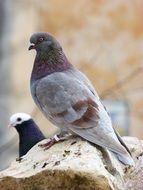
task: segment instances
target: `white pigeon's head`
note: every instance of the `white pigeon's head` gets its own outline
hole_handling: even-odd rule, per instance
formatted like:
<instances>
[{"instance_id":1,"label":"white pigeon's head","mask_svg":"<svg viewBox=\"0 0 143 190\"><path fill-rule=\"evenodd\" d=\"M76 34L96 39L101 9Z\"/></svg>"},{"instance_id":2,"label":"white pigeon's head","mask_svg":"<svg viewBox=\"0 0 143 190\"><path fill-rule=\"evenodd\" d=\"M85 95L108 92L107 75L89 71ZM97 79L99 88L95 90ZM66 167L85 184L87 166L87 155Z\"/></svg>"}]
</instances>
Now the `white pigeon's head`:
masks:
<instances>
[{"instance_id":1,"label":"white pigeon's head","mask_svg":"<svg viewBox=\"0 0 143 190\"><path fill-rule=\"evenodd\" d=\"M27 121L31 119L31 116L25 113L17 113L13 114L10 118L8 127L14 127L18 125L24 123L22 122Z\"/></svg>"}]
</instances>

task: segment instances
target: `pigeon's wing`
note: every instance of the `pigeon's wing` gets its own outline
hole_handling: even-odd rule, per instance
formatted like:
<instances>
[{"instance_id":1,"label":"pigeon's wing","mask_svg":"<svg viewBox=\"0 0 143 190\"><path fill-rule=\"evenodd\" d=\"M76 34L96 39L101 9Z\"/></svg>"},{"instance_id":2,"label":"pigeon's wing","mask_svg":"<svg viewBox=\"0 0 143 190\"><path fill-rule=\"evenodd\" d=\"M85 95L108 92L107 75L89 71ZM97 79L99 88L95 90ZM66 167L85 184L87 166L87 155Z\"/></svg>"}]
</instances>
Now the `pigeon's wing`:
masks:
<instances>
[{"instance_id":1,"label":"pigeon's wing","mask_svg":"<svg viewBox=\"0 0 143 190\"><path fill-rule=\"evenodd\" d=\"M108 115L100 103L94 102L94 100L91 100L87 99L89 100L85 100L82 102L78 102L74 105L70 106L72 107L66 111L67 112L62 113L67 126L71 129L70 130L84 138L89 141L96 144L107 148L112 151L120 154L124 154L127 153L125 148L123 147L118 139L118 138L112 127L111 121ZM86 108L83 112L83 109L86 104ZM74 111L75 118L72 116Z\"/></svg>"},{"instance_id":2,"label":"pigeon's wing","mask_svg":"<svg viewBox=\"0 0 143 190\"><path fill-rule=\"evenodd\" d=\"M88 78L81 72L77 69L75 68L71 69L73 70L67 71L69 70L66 71L68 75L70 75L74 77L86 86L96 97L97 98L99 99L99 97L95 89L94 88L94 87Z\"/></svg>"},{"instance_id":3,"label":"pigeon's wing","mask_svg":"<svg viewBox=\"0 0 143 190\"><path fill-rule=\"evenodd\" d=\"M130 165L134 165L134 162L131 155L129 150L119 135L118 136L118 140L116 135L108 125L107 126L103 125L105 126L98 125L98 126L91 128L86 129L88 128L81 129L73 127L71 129L72 131L90 142L91 142L98 145L108 149L114 153L115 153L115 156L124 164ZM106 128L109 127L109 129Z\"/></svg>"},{"instance_id":4,"label":"pigeon's wing","mask_svg":"<svg viewBox=\"0 0 143 190\"><path fill-rule=\"evenodd\" d=\"M90 98L88 98L84 100L80 100L75 103L70 105L70 107L66 110L64 112L57 114L58 116L63 118L64 120L65 125L70 126L70 128L85 129L93 128L98 125L100 119L99 117L99 113L98 106L95 101L94 101Z\"/></svg>"}]
</instances>

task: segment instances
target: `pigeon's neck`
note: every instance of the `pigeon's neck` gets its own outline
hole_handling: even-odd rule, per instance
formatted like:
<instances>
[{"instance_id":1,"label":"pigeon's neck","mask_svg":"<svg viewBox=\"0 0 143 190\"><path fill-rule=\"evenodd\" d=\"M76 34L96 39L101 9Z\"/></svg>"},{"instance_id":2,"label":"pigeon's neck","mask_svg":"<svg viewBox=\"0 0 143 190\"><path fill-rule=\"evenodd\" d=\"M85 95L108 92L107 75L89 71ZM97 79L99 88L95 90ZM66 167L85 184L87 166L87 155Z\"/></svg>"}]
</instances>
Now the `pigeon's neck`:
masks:
<instances>
[{"instance_id":1,"label":"pigeon's neck","mask_svg":"<svg viewBox=\"0 0 143 190\"><path fill-rule=\"evenodd\" d=\"M27 121L26 121L19 125L18 125L15 127L19 135L19 155L21 156L27 153L27 151L31 148L37 143L42 140L46 138L44 136L37 126L35 122L31 119Z\"/></svg>"},{"instance_id":2,"label":"pigeon's neck","mask_svg":"<svg viewBox=\"0 0 143 190\"><path fill-rule=\"evenodd\" d=\"M55 50L50 50L47 54L46 50L45 52L40 51L39 53L38 51L35 59L33 68L31 77L31 81L34 81L51 74L55 72L61 72L68 69L72 67L72 65L70 64L63 51L58 49L57 50L53 49Z\"/></svg>"},{"instance_id":3,"label":"pigeon's neck","mask_svg":"<svg viewBox=\"0 0 143 190\"><path fill-rule=\"evenodd\" d=\"M26 121L25 120L22 124L18 125L15 127L19 134L20 138L20 140L24 140L22 139L25 138L28 140L33 139L31 138L36 136L37 138L41 138L43 135L36 124L31 118L30 120Z\"/></svg>"}]
</instances>

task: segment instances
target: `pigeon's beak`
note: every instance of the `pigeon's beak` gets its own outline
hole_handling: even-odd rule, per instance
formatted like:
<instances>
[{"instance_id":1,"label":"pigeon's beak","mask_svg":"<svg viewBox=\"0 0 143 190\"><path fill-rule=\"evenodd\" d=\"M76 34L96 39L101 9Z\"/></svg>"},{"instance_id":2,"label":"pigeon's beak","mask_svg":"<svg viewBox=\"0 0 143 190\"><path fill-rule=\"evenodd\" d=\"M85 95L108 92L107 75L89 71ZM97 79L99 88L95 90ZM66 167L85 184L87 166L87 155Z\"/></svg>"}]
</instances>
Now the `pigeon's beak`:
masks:
<instances>
[{"instance_id":1,"label":"pigeon's beak","mask_svg":"<svg viewBox=\"0 0 143 190\"><path fill-rule=\"evenodd\" d=\"M29 46L28 50L35 49L35 45L33 44Z\"/></svg>"}]
</instances>

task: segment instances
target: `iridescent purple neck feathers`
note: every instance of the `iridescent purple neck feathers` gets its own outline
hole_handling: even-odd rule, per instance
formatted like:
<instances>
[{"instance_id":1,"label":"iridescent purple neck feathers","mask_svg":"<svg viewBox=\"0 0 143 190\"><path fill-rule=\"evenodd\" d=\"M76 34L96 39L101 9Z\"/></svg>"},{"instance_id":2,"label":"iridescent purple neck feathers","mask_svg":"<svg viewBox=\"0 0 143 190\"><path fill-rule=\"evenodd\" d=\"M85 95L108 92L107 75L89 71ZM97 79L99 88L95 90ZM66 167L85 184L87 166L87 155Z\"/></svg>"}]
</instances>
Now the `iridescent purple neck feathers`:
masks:
<instances>
[{"instance_id":1,"label":"iridescent purple neck feathers","mask_svg":"<svg viewBox=\"0 0 143 190\"><path fill-rule=\"evenodd\" d=\"M47 75L51 74L55 72L61 72L68 69L72 68L72 66L69 62L65 55L61 49L54 49L47 52L41 51L37 52L36 58L35 59L33 68L31 77L31 81L34 81L44 77Z\"/></svg>"}]
</instances>

